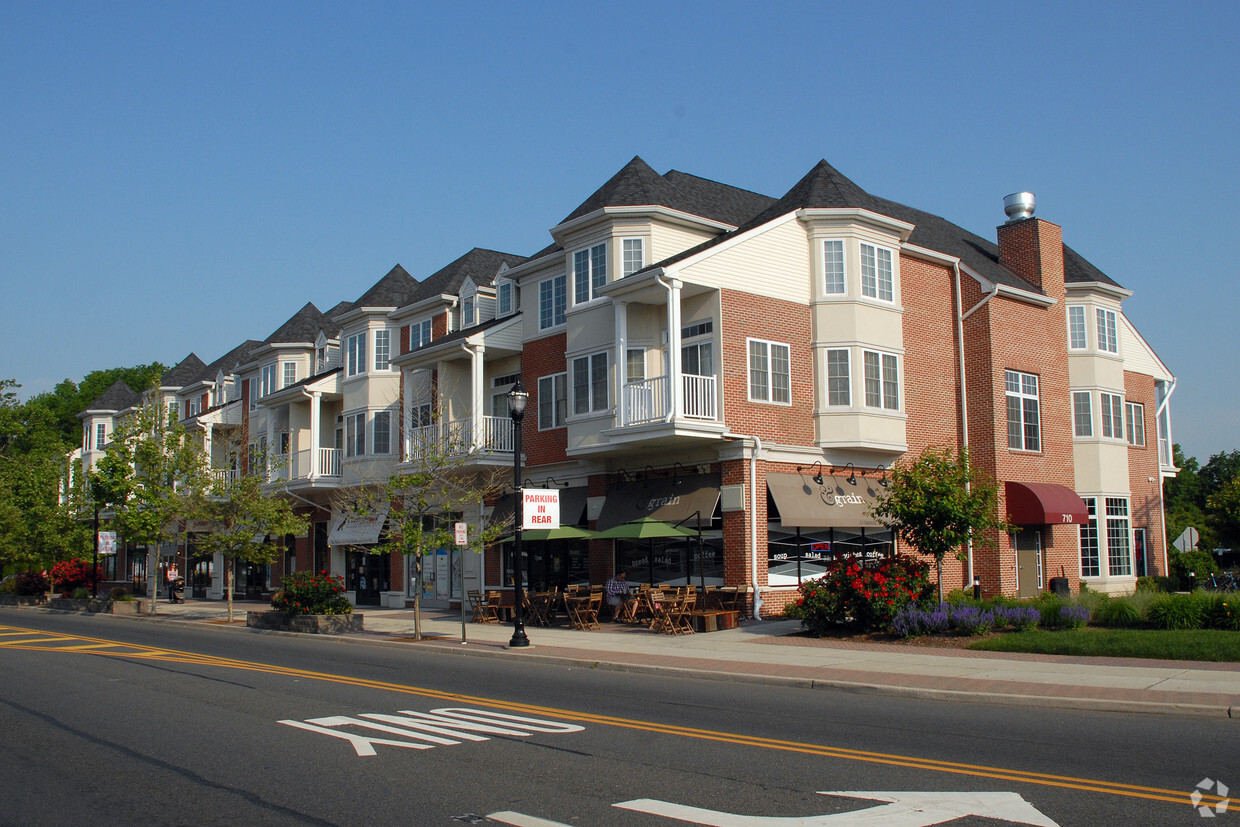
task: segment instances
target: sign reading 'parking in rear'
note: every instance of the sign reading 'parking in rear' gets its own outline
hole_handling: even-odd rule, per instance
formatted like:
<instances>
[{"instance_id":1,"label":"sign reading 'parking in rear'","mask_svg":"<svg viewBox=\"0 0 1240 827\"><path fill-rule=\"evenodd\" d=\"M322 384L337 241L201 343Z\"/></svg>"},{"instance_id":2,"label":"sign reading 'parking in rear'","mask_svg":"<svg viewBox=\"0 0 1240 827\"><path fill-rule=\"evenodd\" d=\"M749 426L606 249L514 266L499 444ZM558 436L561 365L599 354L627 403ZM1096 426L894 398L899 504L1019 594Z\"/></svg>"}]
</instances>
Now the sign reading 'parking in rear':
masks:
<instances>
[{"instance_id":1,"label":"sign reading 'parking in rear'","mask_svg":"<svg viewBox=\"0 0 1240 827\"><path fill-rule=\"evenodd\" d=\"M437 746L452 746L468 741L475 742L486 741L493 735L525 737L535 733L565 734L583 731L581 726L480 709L460 708L439 708L426 713L402 709L395 714L363 713L357 716L332 716L309 719L305 721L281 720L280 724L346 741L352 746L358 756L375 756L379 745L418 750L432 749ZM374 732L383 733L384 737L375 736Z\"/></svg>"}]
</instances>

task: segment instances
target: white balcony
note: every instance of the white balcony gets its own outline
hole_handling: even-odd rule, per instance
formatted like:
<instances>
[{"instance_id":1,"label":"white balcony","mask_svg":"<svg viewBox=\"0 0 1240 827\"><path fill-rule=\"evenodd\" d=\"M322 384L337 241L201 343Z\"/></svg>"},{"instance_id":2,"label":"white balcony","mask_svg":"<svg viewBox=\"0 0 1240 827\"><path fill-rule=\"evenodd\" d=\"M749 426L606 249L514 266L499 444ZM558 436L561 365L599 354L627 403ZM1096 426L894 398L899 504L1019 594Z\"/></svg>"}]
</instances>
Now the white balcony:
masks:
<instances>
[{"instance_id":1,"label":"white balcony","mask_svg":"<svg viewBox=\"0 0 1240 827\"><path fill-rule=\"evenodd\" d=\"M511 453L513 449L513 423L508 417L483 416L476 434L473 419L461 419L424 426L411 429L406 446L406 457L413 458L430 451L445 456L460 456L474 452L495 453Z\"/></svg>"},{"instance_id":2,"label":"white balcony","mask_svg":"<svg viewBox=\"0 0 1240 827\"><path fill-rule=\"evenodd\" d=\"M332 480L341 478L341 450L333 448L302 449L290 455L277 455L272 458L272 467L269 476L270 480L303 481L319 478ZM318 455L317 477L313 476L314 470L311 465L312 451L317 451Z\"/></svg>"},{"instance_id":3,"label":"white balcony","mask_svg":"<svg viewBox=\"0 0 1240 827\"><path fill-rule=\"evenodd\" d=\"M233 469L211 469L210 476L213 483L226 484L233 482L240 476L240 471Z\"/></svg>"},{"instance_id":4,"label":"white balcony","mask_svg":"<svg viewBox=\"0 0 1240 827\"><path fill-rule=\"evenodd\" d=\"M669 418L672 406L670 377L662 376L626 384L623 391L625 395L625 420L621 425L636 425L662 421ZM717 420L716 377L690 374L683 374L681 378L683 398L683 416L688 419Z\"/></svg>"}]
</instances>

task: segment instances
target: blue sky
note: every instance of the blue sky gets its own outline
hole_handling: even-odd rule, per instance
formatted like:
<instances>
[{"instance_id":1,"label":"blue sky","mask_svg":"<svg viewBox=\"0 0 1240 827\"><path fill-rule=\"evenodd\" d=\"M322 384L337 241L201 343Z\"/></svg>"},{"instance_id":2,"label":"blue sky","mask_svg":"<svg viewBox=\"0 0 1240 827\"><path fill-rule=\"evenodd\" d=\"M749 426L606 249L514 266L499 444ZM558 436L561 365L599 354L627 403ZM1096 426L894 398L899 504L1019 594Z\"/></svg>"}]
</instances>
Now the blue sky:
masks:
<instances>
[{"instance_id":1,"label":"blue sky","mask_svg":"<svg viewBox=\"0 0 1240 827\"><path fill-rule=\"evenodd\" d=\"M1063 226L1065 241L1134 293L1124 310L1180 380L1172 402L1174 438L1199 459L1239 448L1234 218L1240 187L1235 148L1240 128L1240 3L1144 3L533 3L40 3L0 0L0 206L0 271L7 313L0 329L0 378L17 378L28 395L96 369L160 360L171 365L192 351L209 362L247 338L264 338L308 299L323 309L358 297L397 262L421 278L475 246L528 255L551 241L547 231L636 154L660 171L677 169L779 197L822 157L871 193L925 209L993 240L1006 193L1029 189L1038 195L1038 215Z\"/></svg>"}]
</instances>

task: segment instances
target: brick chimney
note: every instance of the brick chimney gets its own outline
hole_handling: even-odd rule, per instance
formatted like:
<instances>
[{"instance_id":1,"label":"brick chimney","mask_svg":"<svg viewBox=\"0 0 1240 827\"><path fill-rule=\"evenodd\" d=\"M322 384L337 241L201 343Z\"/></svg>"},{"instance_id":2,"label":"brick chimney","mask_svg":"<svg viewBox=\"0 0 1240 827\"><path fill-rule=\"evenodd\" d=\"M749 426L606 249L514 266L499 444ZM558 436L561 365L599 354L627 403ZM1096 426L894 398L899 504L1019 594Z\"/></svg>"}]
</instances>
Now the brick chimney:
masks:
<instances>
[{"instance_id":1,"label":"brick chimney","mask_svg":"<svg viewBox=\"0 0 1240 827\"><path fill-rule=\"evenodd\" d=\"M1009 216L1009 221L998 227L999 262L1005 267L1051 296L1062 299L1065 294L1064 258L1061 226L1033 217L1033 196L1029 193L1020 193L1004 198L1005 210Z\"/></svg>"}]
</instances>

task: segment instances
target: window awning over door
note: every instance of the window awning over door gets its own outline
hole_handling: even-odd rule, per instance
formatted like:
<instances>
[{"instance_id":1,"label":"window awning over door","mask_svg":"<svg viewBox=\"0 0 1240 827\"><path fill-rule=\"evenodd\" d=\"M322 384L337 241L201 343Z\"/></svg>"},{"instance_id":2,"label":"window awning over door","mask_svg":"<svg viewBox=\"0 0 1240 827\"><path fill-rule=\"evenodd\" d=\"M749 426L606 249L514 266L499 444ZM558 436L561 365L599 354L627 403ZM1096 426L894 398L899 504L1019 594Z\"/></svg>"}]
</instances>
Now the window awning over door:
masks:
<instances>
[{"instance_id":1,"label":"window awning over door","mask_svg":"<svg viewBox=\"0 0 1240 827\"><path fill-rule=\"evenodd\" d=\"M815 483L811 476L799 474L768 473L767 486L779 512L780 522L785 528L874 527L883 525L869 513L877 501L877 493L870 487L870 482L861 478L855 486L842 477L825 477L822 485Z\"/></svg>"},{"instance_id":2,"label":"window awning over door","mask_svg":"<svg viewBox=\"0 0 1240 827\"><path fill-rule=\"evenodd\" d=\"M1071 524L1085 524L1089 522L1088 508L1083 499L1071 489L1058 484L1008 481L1004 485L1008 521L1014 525Z\"/></svg>"},{"instance_id":3,"label":"window awning over door","mask_svg":"<svg viewBox=\"0 0 1240 827\"><path fill-rule=\"evenodd\" d=\"M602 531L645 517L671 524L681 524L689 528L696 528L699 516L704 527L710 525L720 494L720 476L716 474L693 475L625 482L608 494L596 524L596 530Z\"/></svg>"},{"instance_id":4,"label":"window awning over door","mask_svg":"<svg viewBox=\"0 0 1240 827\"><path fill-rule=\"evenodd\" d=\"M363 515L346 515L334 509L328 540L329 545L373 545L377 543L388 516L388 505L376 506L374 513Z\"/></svg>"}]
</instances>

